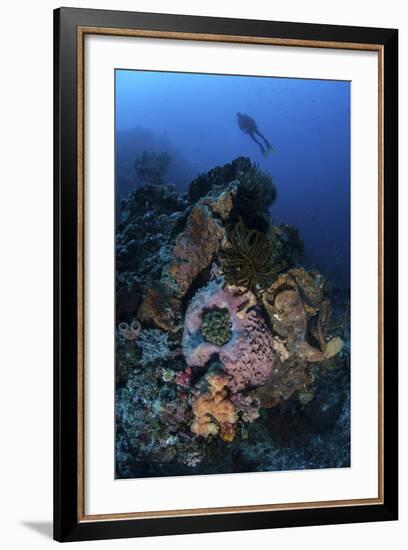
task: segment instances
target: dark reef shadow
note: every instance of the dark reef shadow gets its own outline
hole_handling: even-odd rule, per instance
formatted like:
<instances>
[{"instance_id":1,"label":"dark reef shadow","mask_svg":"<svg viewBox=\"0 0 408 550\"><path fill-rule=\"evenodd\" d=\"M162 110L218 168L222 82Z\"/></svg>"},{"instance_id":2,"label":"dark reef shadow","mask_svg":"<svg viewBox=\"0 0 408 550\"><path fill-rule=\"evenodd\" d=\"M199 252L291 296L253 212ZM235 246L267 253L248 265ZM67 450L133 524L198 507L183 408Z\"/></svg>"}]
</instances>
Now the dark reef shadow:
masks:
<instances>
[{"instance_id":1,"label":"dark reef shadow","mask_svg":"<svg viewBox=\"0 0 408 550\"><path fill-rule=\"evenodd\" d=\"M23 521L19 523L23 526L32 530L49 539L52 539L53 535L53 523L50 521Z\"/></svg>"}]
</instances>

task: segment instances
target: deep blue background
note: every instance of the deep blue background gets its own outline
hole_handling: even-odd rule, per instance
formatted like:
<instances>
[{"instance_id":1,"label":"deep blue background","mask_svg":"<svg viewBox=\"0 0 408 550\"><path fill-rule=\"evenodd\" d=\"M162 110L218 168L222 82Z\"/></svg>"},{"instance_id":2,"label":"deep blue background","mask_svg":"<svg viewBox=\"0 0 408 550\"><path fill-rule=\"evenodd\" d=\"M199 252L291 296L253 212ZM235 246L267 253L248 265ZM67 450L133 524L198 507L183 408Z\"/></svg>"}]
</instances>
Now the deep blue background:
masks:
<instances>
[{"instance_id":1,"label":"deep blue background","mask_svg":"<svg viewBox=\"0 0 408 550\"><path fill-rule=\"evenodd\" d=\"M292 224L298 228L305 243L305 266L318 268L329 277L331 281L346 291L349 287L350 247L350 82L258 77L191 74L116 70L116 174L117 196L124 196L138 184L133 162L144 150L170 153L174 159L167 180L182 192L195 175L228 162L241 155L249 157L265 171L271 174L278 189L278 197L270 212L276 221ZM265 159L256 144L239 129L236 118L237 111L247 113L256 120L259 129L274 147L275 152Z\"/></svg>"}]
</instances>

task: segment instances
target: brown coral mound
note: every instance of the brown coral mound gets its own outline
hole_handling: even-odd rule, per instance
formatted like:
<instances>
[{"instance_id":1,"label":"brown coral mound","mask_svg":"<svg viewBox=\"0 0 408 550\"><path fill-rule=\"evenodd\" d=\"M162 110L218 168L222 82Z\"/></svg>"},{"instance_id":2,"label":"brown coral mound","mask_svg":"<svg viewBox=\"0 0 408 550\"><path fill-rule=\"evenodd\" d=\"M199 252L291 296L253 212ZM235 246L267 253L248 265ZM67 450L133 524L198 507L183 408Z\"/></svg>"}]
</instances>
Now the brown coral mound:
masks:
<instances>
[{"instance_id":1,"label":"brown coral mound","mask_svg":"<svg viewBox=\"0 0 408 550\"><path fill-rule=\"evenodd\" d=\"M263 304L270 318L273 329L279 336L284 339L288 357L293 355L308 362L320 362L335 355L341 351L343 343L339 336L327 341L326 334L330 316L330 303L324 296L324 286L325 282L323 276L316 272L308 272L302 269L292 269L280 276L266 291L262 297ZM314 346L308 342L308 333L313 335L315 339Z\"/></svg>"},{"instance_id":2,"label":"brown coral mound","mask_svg":"<svg viewBox=\"0 0 408 550\"><path fill-rule=\"evenodd\" d=\"M214 218L209 207L199 203L191 212L187 221L185 231L178 236L173 251L173 259L169 267L169 274L176 282L181 296L185 295L195 277L210 265L214 256L219 251L220 243L224 235L224 229L217 219Z\"/></svg>"},{"instance_id":3,"label":"brown coral mound","mask_svg":"<svg viewBox=\"0 0 408 550\"><path fill-rule=\"evenodd\" d=\"M295 290L284 290L277 294L274 304L273 324L274 328L278 334L286 339L286 345L290 352L293 352L307 361L311 362L322 361L324 357L322 351L310 345L306 340L308 317L303 303L299 293Z\"/></svg>"},{"instance_id":4,"label":"brown coral mound","mask_svg":"<svg viewBox=\"0 0 408 550\"><path fill-rule=\"evenodd\" d=\"M164 286L159 284L156 288L149 288L139 309L138 314L140 321L154 324L157 328L171 332L177 332L182 326L180 311L180 301L169 294Z\"/></svg>"},{"instance_id":5,"label":"brown coral mound","mask_svg":"<svg viewBox=\"0 0 408 550\"><path fill-rule=\"evenodd\" d=\"M310 315L314 314L318 311L321 304L324 299L325 281L324 277L318 271L307 271L303 268L294 268L289 270L285 273L278 276L271 286L267 289L264 298L264 305L267 307L268 302L272 301L277 292L283 288L289 288L296 289L300 294L305 307L306 312Z\"/></svg>"},{"instance_id":6,"label":"brown coral mound","mask_svg":"<svg viewBox=\"0 0 408 550\"><path fill-rule=\"evenodd\" d=\"M228 187L225 191L218 195L214 196L208 196L200 200L200 204L207 205L215 215L219 216L224 222L227 220L233 207L233 199L236 193L236 184L232 183Z\"/></svg>"},{"instance_id":7,"label":"brown coral mound","mask_svg":"<svg viewBox=\"0 0 408 550\"><path fill-rule=\"evenodd\" d=\"M269 316L273 331L273 347L277 356L272 373L267 382L250 393L259 400L262 407L273 407L297 392L299 401L304 404L314 398L310 386L316 374L315 369L321 367L310 367L309 363L322 363L340 352L343 346L343 340L337 336L330 339L326 337L330 316L330 301L325 297L324 278L317 272L308 272L302 268L289 270L287 273L279 275L275 282L262 294L262 302Z\"/></svg>"},{"instance_id":8,"label":"brown coral mound","mask_svg":"<svg viewBox=\"0 0 408 550\"><path fill-rule=\"evenodd\" d=\"M206 437L210 435L219 435L224 441L229 442L234 439L236 432L236 425L238 417L234 404L228 399L226 387L229 381L229 377L225 373L219 372L209 372L198 386L192 405L192 410L195 418L191 426L191 430L194 434Z\"/></svg>"}]
</instances>

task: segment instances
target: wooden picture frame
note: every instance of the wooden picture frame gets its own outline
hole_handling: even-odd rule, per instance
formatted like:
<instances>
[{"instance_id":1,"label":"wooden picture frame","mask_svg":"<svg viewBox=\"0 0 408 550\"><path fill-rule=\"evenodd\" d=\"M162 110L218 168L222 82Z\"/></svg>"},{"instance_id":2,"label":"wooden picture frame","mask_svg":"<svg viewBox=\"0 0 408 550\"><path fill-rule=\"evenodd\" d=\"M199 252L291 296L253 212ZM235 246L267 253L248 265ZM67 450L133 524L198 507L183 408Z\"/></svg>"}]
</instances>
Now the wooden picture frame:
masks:
<instances>
[{"instance_id":1,"label":"wooden picture frame","mask_svg":"<svg viewBox=\"0 0 408 550\"><path fill-rule=\"evenodd\" d=\"M397 236L398 214L397 202L398 108L398 32L393 29L384 29L157 14L64 8L54 11L54 236L55 267L54 398L54 538L59 541L67 541L272 528L281 527L394 520L398 518L397 375ZM86 515L84 499L84 353L84 233L86 226L84 215L84 164L86 157L84 150L84 37L90 34L228 43L258 44L262 45L373 51L378 55L379 79L378 187L379 193L378 216L379 283L378 296L379 325L378 376L378 494L375 498L249 506L244 502L234 507L173 510L125 514Z\"/></svg>"}]
</instances>

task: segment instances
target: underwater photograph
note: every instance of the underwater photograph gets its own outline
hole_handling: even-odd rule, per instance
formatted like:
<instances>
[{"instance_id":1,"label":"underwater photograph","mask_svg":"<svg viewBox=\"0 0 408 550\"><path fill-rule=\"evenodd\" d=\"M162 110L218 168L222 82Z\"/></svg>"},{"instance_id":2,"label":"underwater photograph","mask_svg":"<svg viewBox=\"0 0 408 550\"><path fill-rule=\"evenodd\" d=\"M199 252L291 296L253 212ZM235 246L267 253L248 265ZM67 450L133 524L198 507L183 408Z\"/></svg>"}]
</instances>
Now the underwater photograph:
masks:
<instances>
[{"instance_id":1,"label":"underwater photograph","mask_svg":"<svg viewBox=\"0 0 408 550\"><path fill-rule=\"evenodd\" d=\"M350 467L350 214L350 82L344 81L115 69L115 479L301 470Z\"/></svg>"}]
</instances>

